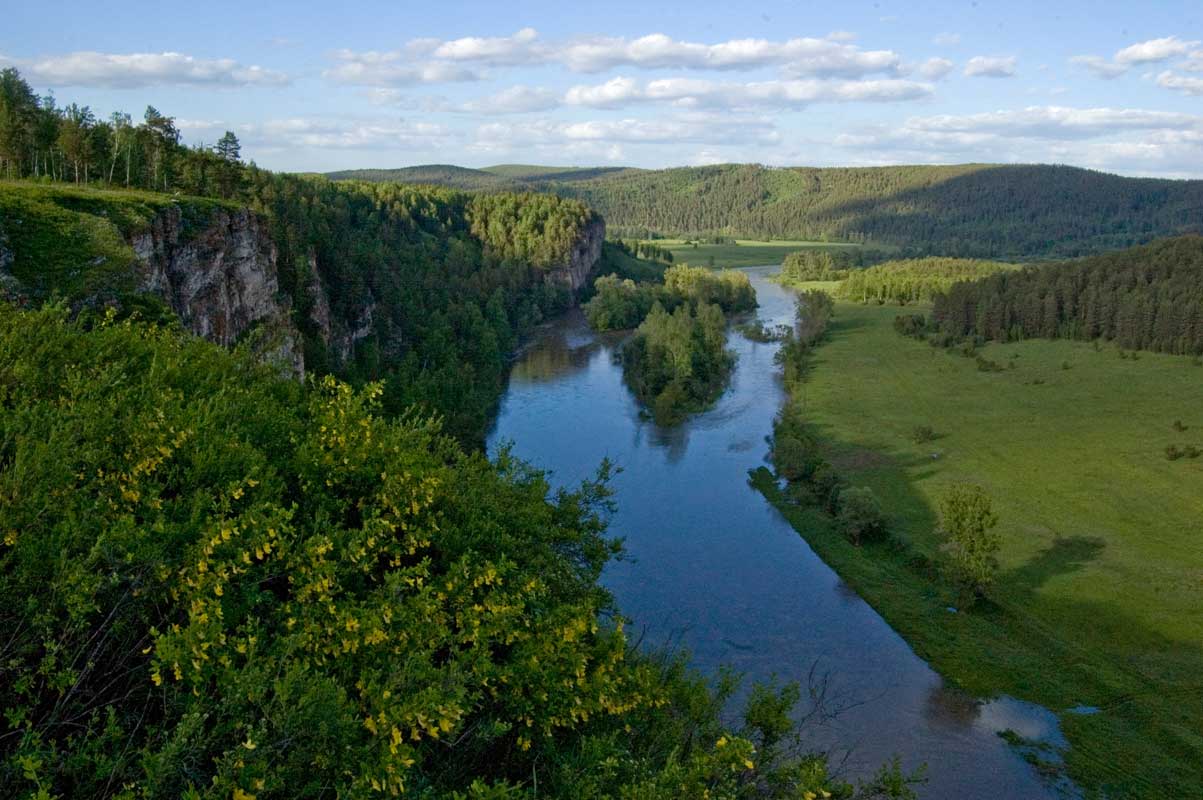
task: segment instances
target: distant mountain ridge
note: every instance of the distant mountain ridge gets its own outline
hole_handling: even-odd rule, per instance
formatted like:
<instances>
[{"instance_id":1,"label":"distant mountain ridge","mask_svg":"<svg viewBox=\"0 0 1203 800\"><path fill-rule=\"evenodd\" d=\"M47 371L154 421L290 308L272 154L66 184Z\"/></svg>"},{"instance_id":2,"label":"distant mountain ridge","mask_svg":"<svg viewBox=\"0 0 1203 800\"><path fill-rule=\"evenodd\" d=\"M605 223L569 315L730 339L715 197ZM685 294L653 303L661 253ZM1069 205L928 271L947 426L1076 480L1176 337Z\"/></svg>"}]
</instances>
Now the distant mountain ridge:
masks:
<instances>
[{"instance_id":1,"label":"distant mountain ridge","mask_svg":"<svg viewBox=\"0 0 1203 800\"><path fill-rule=\"evenodd\" d=\"M502 165L481 169L434 165L388 170L362 170L328 173L330 179L435 183L467 189L544 191L580 199L603 215L614 235L637 237L713 237L850 241L900 248L904 253L1003 258L1073 257L1142 244L1159 237L1203 232L1203 181L1132 178L1061 165L1004 165L982 164L837 168L770 167L749 163L653 170L615 167L581 168Z\"/></svg>"}]
</instances>

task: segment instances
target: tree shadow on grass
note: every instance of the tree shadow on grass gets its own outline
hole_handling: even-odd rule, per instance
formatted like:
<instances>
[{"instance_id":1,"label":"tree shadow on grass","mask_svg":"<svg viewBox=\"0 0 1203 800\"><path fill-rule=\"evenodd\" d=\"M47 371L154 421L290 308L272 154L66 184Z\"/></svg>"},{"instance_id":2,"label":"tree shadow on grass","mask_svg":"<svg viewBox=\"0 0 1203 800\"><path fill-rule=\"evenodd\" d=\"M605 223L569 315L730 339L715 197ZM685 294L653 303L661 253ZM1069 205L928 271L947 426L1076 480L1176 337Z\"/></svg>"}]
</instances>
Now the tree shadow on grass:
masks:
<instances>
[{"instance_id":1,"label":"tree shadow on grass","mask_svg":"<svg viewBox=\"0 0 1203 800\"><path fill-rule=\"evenodd\" d=\"M1003 585L1016 588L1028 593L1035 593L1052 578L1078 572L1100 556L1107 543L1100 537L1077 536L1067 537L1058 536L1044 549L1026 563L1004 573L998 581Z\"/></svg>"}]
</instances>

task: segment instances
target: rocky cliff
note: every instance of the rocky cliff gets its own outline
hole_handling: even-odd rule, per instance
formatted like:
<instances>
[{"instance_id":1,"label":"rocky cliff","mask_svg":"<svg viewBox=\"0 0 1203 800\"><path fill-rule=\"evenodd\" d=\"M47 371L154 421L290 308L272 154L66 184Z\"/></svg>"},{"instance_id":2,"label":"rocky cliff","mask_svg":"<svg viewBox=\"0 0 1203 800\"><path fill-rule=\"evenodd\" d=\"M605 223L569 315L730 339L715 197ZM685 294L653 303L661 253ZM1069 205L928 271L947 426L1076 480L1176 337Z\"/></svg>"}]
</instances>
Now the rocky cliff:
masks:
<instances>
[{"instance_id":1,"label":"rocky cliff","mask_svg":"<svg viewBox=\"0 0 1203 800\"><path fill-rule=\"evenodd\" d=\"M160 296L192 332L223 345L232 346L255 328L257 339L254 345L297 374L303 373L303 355L299 334L291 321L289 300L279 292L276 249L263 221L248 209L215 211L201 230L186 235L180 206L173 206L154 217L148 229L129 238L141 272L141 290Z\"/></svg>"},{"instance_id":2,"label":"rocky cliff","mask_svg":"<svg viewBox=\"0 0 1203 800\"><path fill-rule=\"evenodd\" d=\"M549 269L544 278L546 282L556 284L569 289L574 296L587 285L599 261L605 236L605 221L599 216L595 216L583 229L581 235L570 250L566 262Z\"/></svg>"}]
</instances>

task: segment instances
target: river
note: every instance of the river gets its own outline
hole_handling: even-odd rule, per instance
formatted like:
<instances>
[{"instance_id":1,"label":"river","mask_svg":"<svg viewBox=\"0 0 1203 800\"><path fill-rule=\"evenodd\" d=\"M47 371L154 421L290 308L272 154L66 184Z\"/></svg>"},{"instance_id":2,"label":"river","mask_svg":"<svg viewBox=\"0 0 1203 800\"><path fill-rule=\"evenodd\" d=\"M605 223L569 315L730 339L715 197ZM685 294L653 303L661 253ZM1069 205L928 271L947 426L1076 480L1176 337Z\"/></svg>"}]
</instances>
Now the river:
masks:
<instances>
[{"instance_id":1,"label":"river","mask_svg":"<svg viewBox=\"0 0 1203 800\"><path fill-rule=\"evenodd\" d=\"M753 679L774 677L825 686L826 705L836 718L807 724L808 741L829 752L849 777L862 777L897 753L908 769L927 763L928 784L920 789L923 798L957 800L1060 797L996 732L1007 729L1062 745L1055 715L1039 707L1006 698L983 703L951 689L870 606L840 580L768 502L747 484L748 470L763 464L772 421L784 398L772 343L752 342L732 328L728 344L739 355L730 388L711 409L669 429L642 418L612 355L621 337L593 333L578 310L543 327L519 353L488 442L490 452L509 441L516 455L551 472L554 483L573 484L592 476L603 457L623 468L613 482L618 506L610 531L624 538L629 557L608 567L603 577L636 636L651 644L687 648L696 666L709 674L726 663ZM761 304L757 316L769 326L793 322L793 295L766 279L777 267L747 268Z\"/></svg>"}]
</instances>

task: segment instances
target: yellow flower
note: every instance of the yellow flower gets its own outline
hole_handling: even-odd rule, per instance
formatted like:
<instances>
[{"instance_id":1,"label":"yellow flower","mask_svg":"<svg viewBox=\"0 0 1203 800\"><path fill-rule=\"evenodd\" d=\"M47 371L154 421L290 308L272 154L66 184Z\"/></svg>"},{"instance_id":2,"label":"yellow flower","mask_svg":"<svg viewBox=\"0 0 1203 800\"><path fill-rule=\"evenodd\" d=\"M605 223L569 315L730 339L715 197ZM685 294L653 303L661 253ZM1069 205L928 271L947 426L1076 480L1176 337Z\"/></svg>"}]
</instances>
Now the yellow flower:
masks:
<instances>
[{"instance_id":1,"label":"yellow flower","mask_svg":"<svg viewBox=\"0 0 1203 800\"><path fill-rule=\"evenodd\" d=\"M256 800L256 795L246 792L240 788L235 787L232 800Z\"/></svg>"}]
</instances>

